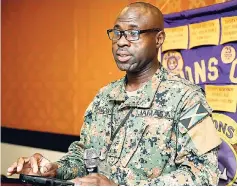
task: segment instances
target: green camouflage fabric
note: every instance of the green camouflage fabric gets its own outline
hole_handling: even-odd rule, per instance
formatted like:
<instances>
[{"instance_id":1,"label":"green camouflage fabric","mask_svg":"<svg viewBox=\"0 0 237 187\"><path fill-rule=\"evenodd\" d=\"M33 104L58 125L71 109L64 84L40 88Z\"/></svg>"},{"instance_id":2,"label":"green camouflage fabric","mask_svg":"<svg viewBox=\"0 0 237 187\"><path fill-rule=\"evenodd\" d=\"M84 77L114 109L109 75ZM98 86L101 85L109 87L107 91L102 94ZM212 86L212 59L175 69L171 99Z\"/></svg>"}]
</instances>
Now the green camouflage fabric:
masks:
<instances>
[{"instance_id":1,"label":"green camouflage fabric","mask_svg":"<svg viewBox=\"0 0 237 187\"><path fill-rule=\"evenodd\" d=\"M103 167L99 168L99 173L103 174L116 183L120 185L183 185L217 185L220 174L218 167L217 155L218 147L221 141L216 132L211 116L212 111L207 103L202 89L198 86L173 74L168 73L162 66L154 75L151 80L146 83L137 91L137 95L129 98L125 90L126 77L111 83L100 90L86 111L84 121L80 137L80 141L72 143L67 154L57 162L60 166L57 178L68 179L86 175L83 158L83 149L93 147L100 153L100 163L107 163L109 166L109 172L104 171ZM134 109L122 128L118 132L111 143L111 134L114 132L131 108L135 108ZM111 145L109 149L107 145Z\"/></svg>"}]
</instances>

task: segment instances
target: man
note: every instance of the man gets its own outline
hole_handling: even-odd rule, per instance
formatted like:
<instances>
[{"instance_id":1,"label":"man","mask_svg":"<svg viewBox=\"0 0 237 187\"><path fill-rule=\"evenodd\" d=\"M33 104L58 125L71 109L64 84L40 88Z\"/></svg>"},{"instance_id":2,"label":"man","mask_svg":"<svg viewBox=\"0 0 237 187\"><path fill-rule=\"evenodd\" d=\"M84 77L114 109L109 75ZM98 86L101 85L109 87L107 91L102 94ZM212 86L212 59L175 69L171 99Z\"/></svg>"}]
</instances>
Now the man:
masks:
<instances>
[{"instance_id":1,"label":"man","mask_svg":"<svg viewBox=\"0 0 237 187\"><path fill-rule=\"evenodd\" d=\"M120 80L114 82L101 89L87 109L79 142L75 142L69 147L69 151L62 159L52 164L40 154L36 154L28 158L20 158L8 169L9 175L16 173L38 174L67 180L74 179L75 184L84 185L190 185L214 185L218 184L219 174L217 156L217 148L221 141L216 133L211 117L211 110L206 101L201 88L166 71L157 60L158 50L163 43L165 37L162 12L148 3L138 2L129 5L122 10L115 23L114 28L107 31L109 37L112 41L112 49L115 60L119 69L126 72L126 76ZM86 175L83 158L84 150L91 147L95 148L100 154L99 174L92 174Z\"/></svg>"}]
</instances>

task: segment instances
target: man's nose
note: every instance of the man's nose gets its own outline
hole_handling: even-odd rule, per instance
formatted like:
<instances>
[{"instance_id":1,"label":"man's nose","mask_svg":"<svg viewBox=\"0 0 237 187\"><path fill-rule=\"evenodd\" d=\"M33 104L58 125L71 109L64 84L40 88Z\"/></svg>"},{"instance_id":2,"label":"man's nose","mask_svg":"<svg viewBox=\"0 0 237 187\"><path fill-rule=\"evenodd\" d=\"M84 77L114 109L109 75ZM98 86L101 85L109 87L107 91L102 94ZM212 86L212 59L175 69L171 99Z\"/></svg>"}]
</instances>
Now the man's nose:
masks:
<instances>
[{"instance_id":1,"label":"man's nose","mask_svg":"<svg viewBox=\"0 0 237 187\"><path fill-rule=\"evenodd\" d=\"M120 47L126 46L130 46L130 42L126 39L125 35L122 35L120 39L117 41L117 45Z\"/></svg>"}]
</instances>

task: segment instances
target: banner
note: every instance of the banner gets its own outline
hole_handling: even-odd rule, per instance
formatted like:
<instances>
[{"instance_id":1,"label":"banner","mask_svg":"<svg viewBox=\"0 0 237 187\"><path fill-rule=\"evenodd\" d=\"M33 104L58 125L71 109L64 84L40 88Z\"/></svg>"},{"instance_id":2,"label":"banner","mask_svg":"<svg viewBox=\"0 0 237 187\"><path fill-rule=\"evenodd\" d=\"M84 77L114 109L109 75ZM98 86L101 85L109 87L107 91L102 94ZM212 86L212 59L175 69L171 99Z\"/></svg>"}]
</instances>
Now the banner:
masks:
<instances>
[{"instance_id":1,"label":"banner","mask_svg":"<svg viewBox=\"0 0 237 187\"><path fill-rule=\"evenodd\" d=\"M163 66L169 71L179 75L199 85L205 90L208 103L213 108L213 119L218 133L223 141L218 154L219 168L221 172L221 178L218 185L237 185L237 125L237 113L236 109L237 105L237 22L237 1L231 1L202 8L166 15L165 16L165 31L171 32L178 31L174 34L168 34L171 41L164 42L170 45L166 45L162 51L160 56ZM186 42L186 38L180 33L188 26L188 42ZM175 38L178 34L185 39L184 42L179 44ZM177 44L169 48L172 42ZM183 47L188 43L186 48Z\"/></svg>"},{"instance_id":2,"label":"banner","mask_svg":"<svg viewBox=\"0 0 237 187\"><path fill-rule=\"evenodd\" d=\"M216 20L211 20L209 21L192 24L189 25L190 35L190 41L189 48L192 48L197 46L206 45L218 45L219 41L220 28L219 19L214 19Z\"/></svg>"},{"instance_id":3,"label":"banner","mask_svg":"<svg viewBox=\"0 0 237 187\"><path fill-rule=\"evenodd\" d=\"M162 50L164 51L173 49L177 49L177 46L180 49L187 49L188 45L188 26L180 26L182 27L168 28L164 29L166 36L166 40L165 40L163 45L162 46Z\"/></svg>"},{"instance_id":4,"label":"banner","mask_svg":"<svg viewBox=\"0 0 237 187\"><path fill-rule=\"evenodd\" d=\"M229 85L221 86L209 85L205 85L206 97L207 100L212 109L220 111L224 111L236 113L237 97L237 85Z\"/></svg>"},{"instance_id":5,"label":"banner","mask_svg":"<svg viewBox=\"0 0 237 187\"><path fill-rule=\"evenodd\" d=\"M223 141L221 145L220 150L218 154L219 164L219 168L221 172L221 178L220 185L222 185L233 184L235 180L236 182L237 176L237 152L236 154L237 148L237 124L233 119L228 116L223 114L213 113L213 120L215 124L215 126L222 140Z\"/></svg>"},{"instance_id":6,"label":"banner","mask_svg":"<svg viewBox=\"0 0 237 187\"><path fill-rule=\"evenodd\" d=\"M232 41L236 41L237 39L237 16L232 16L230 17L225 17L221 18L222 31L221 38L221 42L220 42L221 44L226 43Z\"/></svg>"}]
</instances>

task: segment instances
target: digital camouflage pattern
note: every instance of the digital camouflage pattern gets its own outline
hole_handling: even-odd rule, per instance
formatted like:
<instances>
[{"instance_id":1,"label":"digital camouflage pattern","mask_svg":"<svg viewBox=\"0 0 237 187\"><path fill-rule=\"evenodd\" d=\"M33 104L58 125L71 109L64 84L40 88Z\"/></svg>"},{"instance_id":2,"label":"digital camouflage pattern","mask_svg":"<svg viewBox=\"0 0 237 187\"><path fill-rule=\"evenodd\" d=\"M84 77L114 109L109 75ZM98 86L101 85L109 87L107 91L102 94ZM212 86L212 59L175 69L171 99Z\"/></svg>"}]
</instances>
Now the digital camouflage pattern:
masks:
<instances>
[{"instance_id":1,"label":"digital camouflage pattern","mask_svg":"<svg viewBox=\"0 0 237 187\"><path fill-rule=\"evenodd\" d=\"M218 169L217 153L218 145L222 142L217 134L211 118L211 109L208 105L201 88L186 80L168 73L162 66L150 80L138 90L136 97L129 97L125 91L126 77L112 83L101 89L88 108L85 114L84 123L81 133L80 141L72 143L67 154L62 159L57 162L60 166L57 178L70 179L87 174L84 169L83 152L84 148L88 148L93 147L100 152L100 163L108 163L110 172L106 172L103 168L99 168L100 172L115 182L120 185L217 185L220 173ZM118 132L113 142L110 140L111 134L115 131L130 109L134 109L125 124ZM110 143L111 147L107 150Z\"/></svg>"}]
</instances>

